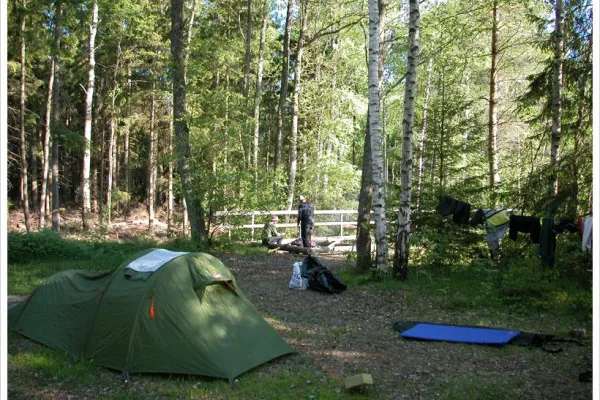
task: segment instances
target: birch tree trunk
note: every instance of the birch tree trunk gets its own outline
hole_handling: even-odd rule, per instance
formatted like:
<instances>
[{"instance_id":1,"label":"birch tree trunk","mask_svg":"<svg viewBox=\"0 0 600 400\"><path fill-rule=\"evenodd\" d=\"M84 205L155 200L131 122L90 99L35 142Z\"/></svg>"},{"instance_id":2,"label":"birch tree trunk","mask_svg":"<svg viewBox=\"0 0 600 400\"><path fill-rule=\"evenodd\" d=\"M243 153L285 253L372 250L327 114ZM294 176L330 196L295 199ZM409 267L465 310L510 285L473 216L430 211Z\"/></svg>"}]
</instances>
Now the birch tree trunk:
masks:
<instances>
[{"instance_id":1,"label":"birch tree trunk","mask_svg":"<svg viewBox=\"0 0 600 400\"><path fill-rule=\"evenodd\" d=\"M373 206L376 229L375 235L376 245L376 271L380 274L387 274L388 264L388 249L387 226L385 215L385 194L381 130L379 114L380 108L378 69L380 53L379 46L379 23L378 4L377 0L369 0L369 58L368 69L369 103L369 131L371 142L373 185Z\"/></svg>"},{"instance_id":2,"label":"birch tree trunk","mask_svg":"<svg viewBox=\"0 0 600 400\"><path fill-rule=\"evenodd\" d=\"M249 94L250 80L249 76L250 74L251 50L252 19L252 0L247 0L246 30L245 37L245 55L244 60L243 83L243 95L247 103Z\"/></svg>"},{"instance_id":3,"label":"birch tree trunk","mask_svg":"<svg viewBox=\"0 0 600 400\"><path fill-rule=\"evenodd\" d=\"M156 195L155 191L156 187L155 177L156 165L156 146L155 123L155 97L154 93L155 87L155 82L152 83L151 102L151 112L149 137L148 164L148 190L147 194L148 198L148 211L149 217L148 230L150 235L154 235L155 205L155 199Z\"/></svg>"},{"instance_id":4,"label":"birch tree trunk","mask_svg":"<svg viewBox=\"0 0 600 400\"><path fill-rule=\"evenodd\" d=\"M60 107L60 54L62 30L62 9L63 5L61 0L58 0L56 4L55 18L54 43L54 83L52 133L53 137L52 144L52 229L58 233L60 230L60 210L59 187L59 144L60 140L59 135L60 120L61 116Z\"/></svg>"},{"instance_id":5,"label":"birch tree trunk","mask_svg":"<svg viewBox=\"0 0 600 400\"><path fill-rule=\"evenodd\" d=\"M26 0L22 0L20 13L20 33L19 37L20 51L20 72L21 76L20 83L20 165L21 193L25 224L27 232L31 231L31 221L29 205L28 186L28 174L27 151L26 143L25 120L25 103L26 99L25 88L26 73L25 68L25 58L26 54L25 47L25 28L26 26L25 15L27 3ZM18 8L18 4L15 4L15 8Z\"/></svg>"},{"instance_id":6,"label":"birch tree trunk","mask_svg":"<svg viewBox=\"0 0 600 400\"><path fill-rule=\"evenodd\" d=\"M111 92L110 117L109 122L109 136L108 159L107 193L106 201L107 207L107 227L110 229L112 209L112 193L115 188L113 181L116 180L116 121L115 123L116 113L115 105L118 88L118 78L120 65L121 45L120 46L121 38L119 38L116 48L115 69L113 74L113 78Z\"/></svg>"},{"instance_id":7,"label":"birch tree trunk","mask_svg":"<svg viewBox=\"0 0 600 400\"><path fill-rule=\"evenodd\" d=\"M498 61L497 35L498 27L498 0L493 0L492 19L491 52L491 65L490 72L489 95L488 130L488 154L489 176L489 187L494 188L500 181L498 162L498 125L497 102L497 77L498 69L497 65Z\"/></svg>"},{"instance_id":8,"label":"birch tree trunk","mask_svg":"<svg viewBox=\"0 0 600 400\"><path fill-rule=\"evenodd\" d=\"M356 240L357 262L356 266L358 271L367 271L372 268L370 223L371 217L370 213L372 205L373 195L372 170L372 159L369 129L370 121L368 114L365 133L361 181L361 187L359 197L359 203L357 221L357 236ZM385 1L378 0L379 26L379 49L381 56L378 65L378 85L380 92L383 86L384 58L383 56L385 47L385 17L386 5Z\"/></svg>"},{"instance_id":9,"label":"birch tree trunk","mask_svg":"<svg viewBox=\"0 0 600 400\"><path fill-rule=\"evenodd\" d=\"M556 0L555 7L555 34L552 89L552 135L550 157L550 177L548 181L548 190L547 211L549 215L554 215L556 209L555 198L557 190L556 165L559 159L559 149L562 132L562 102L563 90L562 77L564 65L564 34L563 30L564 22L564 4L563 0Z\"/></svg>"},{"instance_id":10,"label":"birch tree trunk","mask_svg":"<svg viewBox=\"0 0 600 400\"><path fill-rule=\"evenodd\" d=\"M124 147L123 151L124 155L124 163L123 167L125 171L125 192L127 193L127 197L125 207L125 215L128 216L130 211L130 200L131 196L130 189L130 162L129 164L130 156L130 130L131 123L130 119L131 115L132 90L131 71L131 63L129 60L127 63L127 117L128 121L124 136Z\"/></svg>"},{"instance_id":11,"label":"birch tree trunk","mask_svg":"<svg viewBox=\"0 0 600 400\"><path fill-rule=\"evenodd\" d=\"M419 170L417 192L417 198L416 209L420 210L422 195L422 186L425 170L425 160L424 156L427 137L428 119L428 110L430 98L432 69L433 65L433 59L430 59L428 67L428 72L423 113L423 124L421 134L419 141Z\"/></svg>"},{"instance_id":12,"label":"birch tree trunk","mask_svg":"<svg viewBox=\"0 0 600 400\"><path fill-rule=\"evenodd\" d=\"M89 220L91 216L90 172L91 158L92 124L92 112L94 88L95 76L95 39L97 31L98 19L98 2L96 0L93 2L92 15L92 22L89 28L89 46L88 83L86 91L85 110L84 136L85 144L83 157L82 178L82 217L83 229L87 231L90 227Z\"/></svg>"},{"instance_id":13,"label":"birch tree trunk","mask_svg":"<svg viewBox=\"0 0 600 400\"><path fill-rule=\"evenodd\" d=\"M38 122L35 127L32 133L32 137L30 149L31 159L31 209L35 211L38 207L39 193L38 179L39 167L39 160L38 147L41 139L40 135L41 129L41 123ZM44 114L42 112L40 115Z\"/></svg>"},{"instance_id":14,"label":"birch tree trunk","mask_svg":"<svg viewBox=\"0 0 600 400\"><path fill-rule=\"evenodd\" d=\"M50 71L48 83L47 101L45 115L45 125L43 141L43 149L42 170L40 194L39 227L40 230L44 229L45 225L47 208L47 192L49 171L50 147L52 112L54 76L54 55L50 62Z\"/></svg>"},{"instance_id":15,"label":"birch tree trunk","mask_svg":"<svg viewBox=\"0 0 600 400\"><path fill-rule=\"evenodd\" d=\"M173 108L176 144L178 156L179 172L181 177L182 191L186 200L187 212L191 226L192 239L206 242L208 237L204 220L204 212L200 196L194 196L193 192L191 172L188 160L190 151L189 130L186 119L187 113L184 62L183 23L183 0L171 0L171 17L172 27L170 35L171 43L173 87L174 109Z\"/></svg>"},{"instance_id":16,"label":"birch tree trunk","mask_svg":"<svg viewBox=\"0 0 600 400\"><path fill-rule=\"evenodd\" d=\"M396 241L393 272L393 276L405 281L408 277L409 249L408 240L410 235L411 215L410 205L411 201L412 167L412 139L414 124L414 109L417 85L417 68L419 53L419 41L420 19L419 0L410 0L408 61L408 65L405 88L403 128L403 144L401 178L401 187L400 204L398 216L398 231Z\"/></svg>"},{"instance_id":17,"label":"birch tree trunk","mask_svg":"<svg viewBox=\"0 0 600 400\"><path fill-rule=\"evenodd\" d=\"M262 91L262 82L264 50L266 38L266 32L268 16L268 8L265 4L265 9L263 13L258 59L256 87L254 98L254 128L253 126L254 152L253 165L256 175L258 172L259 141L260 117L260 103Z\"/></svg>"},{"instance_id":18,"label":"birch tree trunk","mask_svg":"<svg viewBox=\"0 0 600 400\"><path fill-rule=\"evenodd\" d=\"M286 19L283 43L283 53L281 83L277 121L277 142L274 163L274 170L277 170L281 162L283 147L283 126L285 114L285 107L287 98L289 67L289 31L291 23L293 0L288 0L287 7Z\"/></svg>"},{"instance_id":19,"label":"birch tree trunk","mask_svg":"<svg viewBox=\"0 0 600 400\"><path fill-rule=\"evenodd\" d=\"M174 198L173 183L173 110L171 105L169 108L169 126L168 149L168 155L169 159L168 164L168 195L167 218L168 232L170 233L172 230Z\"/></svg>"},{"instance_id":20,"label":"birch tree trunk","mask_svg":"<svg viewBox=\"0 0 600 400\"><path fill-rule=\"evenodd\" d=\"M300 5L300 15L301 25L297 45L296 65L295 74L295 80L293 98L291 131L290 136L290 162L287 209L291 210L293 203L295 188L298 155L297 152L298 130L299 103L301 84L302 60L304 45L304 40L307 22L307 5L304 3Z\"/></svg>"}]
</instances>

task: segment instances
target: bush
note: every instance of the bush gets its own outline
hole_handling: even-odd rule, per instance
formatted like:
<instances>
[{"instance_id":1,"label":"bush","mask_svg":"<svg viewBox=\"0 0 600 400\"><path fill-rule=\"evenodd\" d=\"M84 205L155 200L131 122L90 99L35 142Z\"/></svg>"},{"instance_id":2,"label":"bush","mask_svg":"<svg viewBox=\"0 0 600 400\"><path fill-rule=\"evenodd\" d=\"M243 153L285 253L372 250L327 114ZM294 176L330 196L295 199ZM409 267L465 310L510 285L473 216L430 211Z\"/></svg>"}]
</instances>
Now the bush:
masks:
<instances>
[{"instance_id":1,"label":"bush","mask_svg":"<svg viewBox=\"0 0 600 400\"><path fill-rule=\"evenodd\" d=\"M45 230L38 233L24 233L8 232L7 237L8 249L7 254L9 263L24 263L36 260L44 259L48 260L69 259L75 260L82 259L86 259L91 249L90 244L84 242L65 240L58 233L49 230Z\"/></svg>"}]
</instances>

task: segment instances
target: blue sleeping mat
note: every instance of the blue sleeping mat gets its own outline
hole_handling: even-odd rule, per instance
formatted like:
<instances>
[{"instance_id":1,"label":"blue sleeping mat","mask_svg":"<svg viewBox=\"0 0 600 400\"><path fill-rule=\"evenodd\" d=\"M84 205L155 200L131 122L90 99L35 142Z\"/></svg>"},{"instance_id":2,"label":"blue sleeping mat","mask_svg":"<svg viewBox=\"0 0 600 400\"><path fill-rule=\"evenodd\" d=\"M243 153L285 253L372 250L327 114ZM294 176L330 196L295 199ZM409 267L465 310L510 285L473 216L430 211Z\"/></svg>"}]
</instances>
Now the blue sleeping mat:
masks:
<instances>
[{"instance_id":1,"label":"blue sleeping mat","mask_svg":"<svg viewBox=\"0 0 600 400\"><path fill-rule=\"evenodd\" d=\"M401 333L402 337L406 338L423 340L457 342L479 344L506 344L521 333L519 331L515 331L498 329L470 327L454 326L421 323Z\"/></svg>"}]
</instances>

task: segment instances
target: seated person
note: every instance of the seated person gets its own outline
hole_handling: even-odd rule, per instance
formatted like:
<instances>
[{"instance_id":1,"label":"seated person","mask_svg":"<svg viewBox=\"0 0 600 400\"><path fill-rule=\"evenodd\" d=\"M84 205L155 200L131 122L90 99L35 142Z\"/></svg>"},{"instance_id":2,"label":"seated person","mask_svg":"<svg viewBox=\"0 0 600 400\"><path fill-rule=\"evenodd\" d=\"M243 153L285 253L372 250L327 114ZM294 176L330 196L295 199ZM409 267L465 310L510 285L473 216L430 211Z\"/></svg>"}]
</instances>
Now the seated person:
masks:
<instances>
[{"instance_id":1,"label":"seated person","mask_svg":"<svg viewBox=\"0 0 600 400\"><path fill-rule=\"evenodd\" d=\"M278 216L274 215L269 222L265 223L263 230L263 234L262 243L265 245L273 244L280 245L283 238L283 235L278 232L275 225L278 221Z\"/></svg>"}]
</instances>

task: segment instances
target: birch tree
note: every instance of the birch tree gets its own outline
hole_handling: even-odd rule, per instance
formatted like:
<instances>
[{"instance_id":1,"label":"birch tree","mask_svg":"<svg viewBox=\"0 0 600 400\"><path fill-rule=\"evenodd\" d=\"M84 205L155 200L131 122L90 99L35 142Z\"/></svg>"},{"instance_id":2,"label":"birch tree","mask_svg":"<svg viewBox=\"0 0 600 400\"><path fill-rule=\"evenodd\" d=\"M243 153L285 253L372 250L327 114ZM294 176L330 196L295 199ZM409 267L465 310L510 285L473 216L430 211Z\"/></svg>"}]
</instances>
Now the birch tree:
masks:
<instances>
[{"instance_id":1,"label":"birch tree","mask_svg":"<svg viewBox=\"0 0 600 400\"><path fill-rule=\"evenodd\" d=\"M371 250L371 236L370 221L371 217L370 213L372 205L373 194L372 173L372 161L370 137L369 130L370 121L367 115L367 122L365 132L361 181L361 187L359 197L359 203L357 221L357 235L356 239L357 265L358 270L368 270L372 267ZM385 43L385 17L386 3L382 0L378 0L379 24L379 50L381 55L384 55ZM380 92L383 88L384 56L379 57L378 76L378 85Z\"/></svg>"},{"instance_id":2,"label":"birch tree","mask_svg":"<svg viewBox=\"0 0 600 400\"><path fill-rule=\"evenodd\" d=\"M301 85L302 63L302 59L304 48L304 41L307 24L307 15L308 8L305 2L301 2L300 7L300 30L297 44L296 61L296 67L294 77L294 86L292 110L292 118L290 138L290 163L288 189L288 196L287 207L289 211L293 204L296 180L297 166L298 156L297 151L298 131L299 102Z\"/></svg>"},{"instance_id":3,"label":"birch tree","mask_svg":"<svg viewBox=\"0 0 600 400\"><path fill-rule=\"evenodd\" d=\"M258 168L259 142L260 116L260 102L262 91L263 65L264 61L264 52L266 37L268 14L268 8L265 3L262 15L262 24L259 49L257 70L256 85L254 98L253 141L254 146L253 153L253 166L256 172Z\"/></svg>"},{"instance_id":4,"label":"birch tree","mask_svg":"<svg viewBox=\"0 0 600 400\"><path fill-rule=\"evenodd\" d=\"M98 21L98 1L94 0L92 10L92 21L89 27L89 40L88 49L89 53L88 72L88 82L86 91L85 108L84 139L85 141L84 148L82 174L82 223L85 230L89 230L89 220L91 216L90 172L91 158L92 126L92 111L94 91L95 73L95 39L97 31Z\"/></svg>"},{"instance_id":5,"label":"birch tree","mask_svg":"<svg viewBox=\"0 0 600 400\"><path fill-rule=\"evenodd\" d=\"M419 55L419 41L420 19L419 0L409 0L409 29L408 66L406 78L404 102L403 136L400 204L398 216L398 229L395 248L393 276L402 280L406 280L408 276L409 248L408 241L410 233L411 215L410 205L411 199L412 170L413 166L412 157L412 140L414 124L414 111L417 83L417 67Z\"/></svg>"},{"instance_id":6,"label":"birch tree","mask_svg":"<svg viewBox=\"0 0 600 400\"><path fill-rule=\"evenodd\" d=\"M54 64L53 62L54 70L53 100L52 137L52 223L52 229L57 232L60 231L60 209L59 186L59 133L61 113L60 110L60 55L62 31L62 13L63 3L59 0L56 4L54 27Z\"/></svg>"},{"instance_id":7,"label":"birch tree","mask_svg":"<svg viewBox=\"0 0 600 400\"><path fill-rule=\"evenodd\" d=\"M20 52L20 73L21 77L20 86L20 167L21 191L22 203L25 221L26 230L29 232L31 229L31 223L28 193L28 170L26 144L25 113L26 112L25 103L26 99L25 88L26 73L25 68L25 45L26 10L27 4L27 0L22 0L20 13L20 32L19 36ZM18 4L15 4L15 8L18 8Z\"/></svg>"},{"instance_id":8,"label":"birch tree","mask_svg":"<svg viewBox=\"0 0 600 400\"><path fill-rule=\"evenodd\" d=\"M498 12L499 14L498 0L493 0L492 11L491 53L490 79L489 82L489 101L488 124L488 155L489 177L489 187L494 188L500 181L498 158L498 112L497 99L498 49Z\"/></svg>"},{"instance_id":9,"label":"birch tree","mask_svg":"<svg viewBox=\"0 0 600 400\"><path fill-rule=\"evenodd\" d=\"M274 170L277 170L281 162L283 146L283 128L285 113L285 107L287 98L289 67L289 32L291 24L293 0L287 0L287 9L283 43L283 57L282 62L281 85L280 90L277 123L277 139L274 163Z\"/></svg>"},{"instance_id":10,"label":"birch tree","mask_svg":"<svg viewBox=\"0 0 600 400\"><path fill-rule=\"evenodd\" d=\"M385 216L385 197L384 174L382 150L382 139L380 121L380 106L378 70L380 53L379 46L379 17L377 0L369 0L369 49L368 76L369 98L369 131L371 144L373 184L373 203L374 217L376 229L375 233L376 247L376 271L381 274L386 274L388 267L388 249L387 226Z\"/></svg>"},{"instance_id":11,"label":"birch tree","mask_svg":"<svg viewBox=\"0 0 600 400\"><path fill-rule=\"evenodd\" d=\"M552 81L552 132L550 162L550 176L548 184L548 201L547 212L553 216L556 207L555 201L557 181L555 167L559 158L559 149L562 132L562 106L563 86L562 82L564 65L564 34L563 30L564 22L564 4L563 0L556 0L555 7L554 55L552 68L553 72Z\"/></svg>"}]
</instances>

